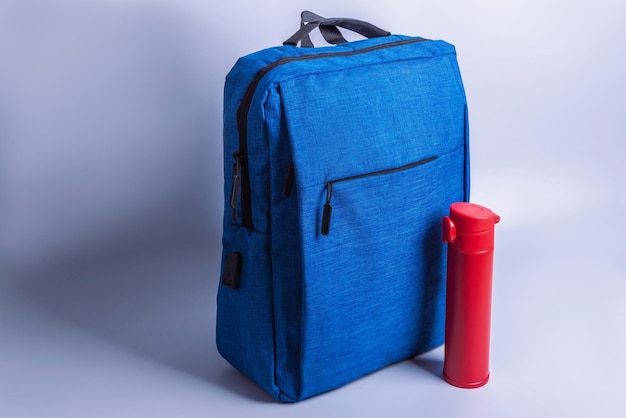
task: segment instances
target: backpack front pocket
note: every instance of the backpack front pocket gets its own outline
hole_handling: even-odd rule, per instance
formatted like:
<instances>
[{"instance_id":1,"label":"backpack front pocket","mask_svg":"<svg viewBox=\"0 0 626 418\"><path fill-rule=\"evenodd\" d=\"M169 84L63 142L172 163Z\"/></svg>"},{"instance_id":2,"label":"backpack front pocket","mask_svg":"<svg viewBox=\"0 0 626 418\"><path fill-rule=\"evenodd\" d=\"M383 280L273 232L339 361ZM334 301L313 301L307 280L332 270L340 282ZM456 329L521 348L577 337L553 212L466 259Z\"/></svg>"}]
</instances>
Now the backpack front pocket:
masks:
<instances>
[{"instance_id":1,"label":"backpack front pocket","mask_svg":"<svg viewBox=\"0 0 626 418\"><path fill-rule=\"evenodd\" d=\"M324 205L322 219L321 231L322 235L328 235L330 231L330 227L332 214L332 206L331 202L334 189L336 184L346 182L356 181L370 177L375 177L389 175L412 169L430 162L436 159L438 157L430 157L398 167L381 170L326 181L326 202Z\"/></svg>"},{"instance_id":2,"label":"backpack front pocket","mask_svg":"<svg viewBox=\"0 0 626 418\"><path fill-rule=\"evenodd\" d=\"M464 148L444 155L426 158L394 168L330 180L317 187L299 188L303 265L301 363L303 396L312 393L331 382L337 386L397 361L402 360L442 344L445 306L445 288L444 283L445 261L439 223L453 201L464 200ZM327 205L332 205L332 228L328 212Z\"/></svg>"}]
</instances>

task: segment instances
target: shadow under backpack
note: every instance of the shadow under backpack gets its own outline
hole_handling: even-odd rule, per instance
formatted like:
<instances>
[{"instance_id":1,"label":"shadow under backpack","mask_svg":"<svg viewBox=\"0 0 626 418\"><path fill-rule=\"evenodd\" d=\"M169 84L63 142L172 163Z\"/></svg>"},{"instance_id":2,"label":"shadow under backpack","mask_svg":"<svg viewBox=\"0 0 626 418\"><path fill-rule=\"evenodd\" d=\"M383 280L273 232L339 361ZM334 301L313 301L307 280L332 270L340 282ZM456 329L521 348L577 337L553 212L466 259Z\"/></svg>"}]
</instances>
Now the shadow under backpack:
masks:
<instances>
[{"instance_id":1,"label":"shadow under backpack","mask_svg":"<svg viewBox=\"0 0 626 418\"><path fill-rule=\"evenodd\" d=\"M361 20L323 17L303 11L301 29L282 45L241 57L226 78L224 94L224 119L225 197L222 265L217 304L217 347L223 357L277 400L291 403L328 391L387 366L443 345L445 314L445 259L439 226L451 203L469 199L469 168L467 106L454 46L443 41L392 34ZM308 34L317 27L332 46L313 48ZM367 39L347 42L337 26L363 34Z\"/></svg>"}]
</instances>

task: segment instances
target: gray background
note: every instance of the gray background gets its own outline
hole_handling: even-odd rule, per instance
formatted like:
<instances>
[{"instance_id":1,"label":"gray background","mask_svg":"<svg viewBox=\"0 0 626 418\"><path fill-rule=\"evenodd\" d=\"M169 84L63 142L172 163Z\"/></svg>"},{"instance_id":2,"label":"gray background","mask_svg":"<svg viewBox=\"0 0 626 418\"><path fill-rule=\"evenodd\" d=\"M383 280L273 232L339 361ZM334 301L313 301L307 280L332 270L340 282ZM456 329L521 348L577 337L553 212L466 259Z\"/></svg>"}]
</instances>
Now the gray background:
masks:
<instances>
[{"instance_id":1,"label":"gray background","mask_svg":"<svg viewBox=\"0 0 626 418\"><path fill-rule=\"evenodd\" d=\"M626 230L625 110L626 106L626 4L622 1L405 1L401 2L237 0L218 3L189 0L151 1L1 1L0 10L0 415L14 417L133 417L245 415L264 416L479 416L483 417L623 416L626 334L626 252L622 236ZM218 286L222 198L221 123L223 78L239 56L282 42L298 28L299 11L308 8L327 16L346 16L368 20L393 32L447 40L456 45L470 107L472 159L472 201L491 207L503 218L497 229L490 384L472 392L451 387L441 379L442 349L388 368L335 391L293 406L278 405L220 358L214 345L215 295Z\"/></svg>"}]
</instances>

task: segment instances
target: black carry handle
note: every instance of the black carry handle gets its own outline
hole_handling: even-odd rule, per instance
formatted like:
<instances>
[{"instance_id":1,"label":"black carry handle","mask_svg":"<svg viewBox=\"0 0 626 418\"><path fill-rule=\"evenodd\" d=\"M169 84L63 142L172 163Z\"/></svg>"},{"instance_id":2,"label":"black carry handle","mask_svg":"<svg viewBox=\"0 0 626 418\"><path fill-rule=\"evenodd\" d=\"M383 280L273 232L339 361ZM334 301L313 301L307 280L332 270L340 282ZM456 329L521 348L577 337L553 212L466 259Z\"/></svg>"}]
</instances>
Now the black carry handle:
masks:
<instances>
[{"instance_id":1,"label":"black carry handle","mask_svg":"<svg viewBox=\"0 0 626 418\"><path fill-rule=\"evenodd\" d=\"M348 42L337 28L338 27L332 26L320 25L319 28L324 40L330 44L334 44L334 45ZM306 24L313 21L320 21L325 19L325 18L310 11L303 11L301 14L301 22L300 26L301 28ZM308 33L301 38L300 43L301 47L308 48L313 48L314 46Z\"/></svg>"},{"instance_id":2,"label":"black carry handle","mask_svg":"<svg viewBox=\"0 0 626 418\"><path fill-rule=\"evenodd\" d=\"M347 42L336 27L341 27L356 32L368 38L380 37L390 35L390 32L384 30L374 25L364 21L348 18L324 18L316 14L309 11L303 11L301 17L301 28L292 36L283 43L283 45L291 45L296 46L299 41L303 47L312 47L313 45L310 40L309 33L319 27L324 39L331 44L343 43Z\"/></svg>"}]
</instances>

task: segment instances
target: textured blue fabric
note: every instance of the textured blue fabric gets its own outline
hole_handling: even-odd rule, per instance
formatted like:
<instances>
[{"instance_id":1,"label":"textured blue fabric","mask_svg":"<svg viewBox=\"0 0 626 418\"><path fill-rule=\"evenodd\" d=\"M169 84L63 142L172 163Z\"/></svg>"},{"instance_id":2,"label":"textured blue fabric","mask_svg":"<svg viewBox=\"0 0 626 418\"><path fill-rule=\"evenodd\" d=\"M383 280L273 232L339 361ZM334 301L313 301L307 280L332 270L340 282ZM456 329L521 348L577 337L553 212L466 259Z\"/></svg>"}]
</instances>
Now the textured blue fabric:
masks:
<instances>
[{"instance_id":1,"label":"textured blue fabric","mask_svg":"<svg viewBox=\"0 0 626 418\"><path fill-rule=\"evenodd\" d=\"M411 37L389 36L325 48L303 49L287 46L269 49L241 58L226 78L224 104L225 208L222 256L239 251L243 259L240 288L218 287L217 348L226 359L278 400L292 402L330 390L386 366L443 344L445 289L445 262L439 222L452 202L469 199L469 177L467 105L453 46L442 41L428 41L392 46ZM253 230L242 225L240 212L234 221L228 204L232 185L232 155L240 147L236 113L247 87L260 69L284 57L355 51L384 43L390 47L359 54L293 61L273 68L258 83L247 118L248 168L250 174ZM321 234L323 209L329 198L333 207L329 235ZM296 178L291 194L283 195L285 180L292 164Z\"/></svg>"}]
</instances>

